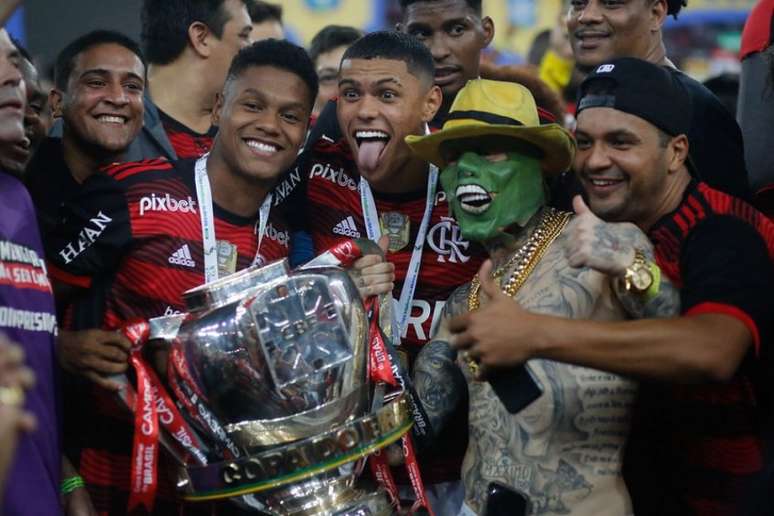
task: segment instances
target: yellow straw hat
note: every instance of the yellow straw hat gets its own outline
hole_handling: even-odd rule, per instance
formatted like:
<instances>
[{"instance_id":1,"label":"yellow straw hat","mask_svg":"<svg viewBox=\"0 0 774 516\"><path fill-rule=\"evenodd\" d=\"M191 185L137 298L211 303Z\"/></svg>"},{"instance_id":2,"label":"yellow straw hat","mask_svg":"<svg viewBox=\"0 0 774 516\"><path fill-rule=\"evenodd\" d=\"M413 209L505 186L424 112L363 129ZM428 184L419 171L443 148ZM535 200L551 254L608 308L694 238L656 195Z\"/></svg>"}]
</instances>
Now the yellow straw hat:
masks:
<instances>
[{"instance_id":1,"label":"yellow straw hat","mask_svg":"<svg viewBox=\"0 0 774 516\"><path fill-rule=\"evenodd\" d=\"M517 83L478 79L469 81L458 93L447 118L441 130L426 136L409 135L405 141L416 155L442 168L447 165L439 149L443 142L460 139L500 135L530 143L542 151L541 165L544 173L551 175L560 173L570 168L575 152L575 142L570 133L558 124L540 124L538 112L533 96L528 89Z\"/></svg>"}]
</instances>

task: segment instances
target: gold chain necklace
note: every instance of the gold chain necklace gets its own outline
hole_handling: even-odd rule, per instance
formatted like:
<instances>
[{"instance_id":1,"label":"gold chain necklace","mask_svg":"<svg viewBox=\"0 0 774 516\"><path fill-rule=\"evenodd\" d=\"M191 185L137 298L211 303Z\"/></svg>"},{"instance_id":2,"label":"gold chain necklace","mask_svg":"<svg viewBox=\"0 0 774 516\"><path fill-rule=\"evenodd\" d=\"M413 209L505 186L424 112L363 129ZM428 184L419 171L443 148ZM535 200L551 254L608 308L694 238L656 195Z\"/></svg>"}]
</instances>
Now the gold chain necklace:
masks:
<instances>
[{"instance_id":1,"label":"gold chain necklace","mask_svg":"<svg viewBox=\"0 0 774 516\"><path fill-rule=\"evenodd\" d=\"M515 264L508 280L502 288L503 293L513 298L541 259L548 248L558 236L569 221L572 215L571 213L563 212L548 207L542 216L539 224L525 244L514 253L510 259L493 273L492 278L499 280L511 265ZM480 281L477 275L471 281L468 297L468 311L472 312L480 307ZM463 355L473 376L477 375L479 366L477 362L468 356Z\"/></svg>"}]
</instances>

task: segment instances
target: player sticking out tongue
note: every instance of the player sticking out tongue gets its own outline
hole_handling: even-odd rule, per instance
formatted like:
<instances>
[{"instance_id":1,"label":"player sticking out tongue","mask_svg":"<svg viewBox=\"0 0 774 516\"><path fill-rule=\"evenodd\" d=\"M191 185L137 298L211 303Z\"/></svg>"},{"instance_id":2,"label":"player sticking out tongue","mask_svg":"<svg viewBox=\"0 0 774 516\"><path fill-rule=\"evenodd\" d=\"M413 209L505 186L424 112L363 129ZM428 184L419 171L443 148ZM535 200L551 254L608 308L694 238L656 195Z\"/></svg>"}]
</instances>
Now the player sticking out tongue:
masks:
<instances>
[{"instance_id":1,"label":"player sticking out tongue","mask_svg":"<svg viewBox=\"0 0 774 516\"><path fill-rule=\"evenodd\" d=\"M360 171L373 172L377 167L384 150L390 140L390 136L386 133L381 131L370 131L362 130L356 132L355 137L357 144L357 155L356 160Z\"/></svg>"}]
</instances>

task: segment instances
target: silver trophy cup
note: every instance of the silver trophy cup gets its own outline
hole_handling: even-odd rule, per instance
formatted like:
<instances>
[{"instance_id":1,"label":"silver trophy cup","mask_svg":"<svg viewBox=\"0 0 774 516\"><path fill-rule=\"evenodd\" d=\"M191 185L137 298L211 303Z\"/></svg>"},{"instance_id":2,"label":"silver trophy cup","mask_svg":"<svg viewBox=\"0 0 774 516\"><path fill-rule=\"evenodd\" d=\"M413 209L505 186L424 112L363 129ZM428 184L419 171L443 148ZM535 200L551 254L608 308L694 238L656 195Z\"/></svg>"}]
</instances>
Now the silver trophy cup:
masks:
<instances>
[{"instance_id":1,"label":"silver trophy cup","mask_svg":"<svg viewBox=\"0 0 774 516\"><path fill-rule=\"evenodd\" d=\"M189 453L171 435L164 435L163 443L181 462L179 487L185 500L199 501L233 498L245 506L276 515L390 515L392 510L383 491L374 488L364 492L354 485L366 457L400 438L412 426L407 401L402 394L386 403L372 403L373 389L368 378L369 348L369 322L358 292L346 271L332 266L290 272L285 260L261 268L253 267L185 293L189 313L151 320L151 337L168 348L168 384L173 398L202 444L197 453Z\"/></svg>"}]
</instances>

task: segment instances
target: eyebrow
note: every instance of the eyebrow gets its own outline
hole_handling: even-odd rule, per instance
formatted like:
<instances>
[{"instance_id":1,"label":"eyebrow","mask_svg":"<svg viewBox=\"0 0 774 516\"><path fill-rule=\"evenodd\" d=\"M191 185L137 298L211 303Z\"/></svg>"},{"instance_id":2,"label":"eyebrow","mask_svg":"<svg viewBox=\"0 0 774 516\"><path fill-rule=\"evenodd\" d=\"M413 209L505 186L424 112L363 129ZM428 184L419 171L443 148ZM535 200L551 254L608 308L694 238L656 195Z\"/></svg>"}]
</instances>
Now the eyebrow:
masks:
<instances>
[{"instance_id":1,"label":"eyebrow","mask_svg":"<svg viewBox=\"0 0 774 516\"><path fill-rule=\"evenodd\" d=\"M305 103L301 101L291 101L284 103L280 103L280 107L284 109L302 109L305 107ZM239 96L247 94L254 95L265 101L266 95L260 91L251 87L243 89Z\"/></svg>"},{"instance_id":2,"label":"eyebrow","mask_svg":"<svg viewBox=\"0 0 774 516\"><path fill-rule=\"evenodd\" d=\"M447 27L454 24L470 23L470 21L469 17L460 17L458 18L450 19L443 22L442 25L443 27Z\"/></svg>"},{"instance_id":3,"label":"eyebrow","mask_svg":"<svg viewBox=\"0 0 774 516\"><path fill-rule=\"evenodd\" d=\"M110 70L101 68L94 68L83 71L78 78L82 78L90 74L105 75L109 75L112 73L118 73L114 70ZM135 78L141 81L144 81L144 79L136 73L130 71L124 73L130 77Z\"/></svg>"}]
</instances>

